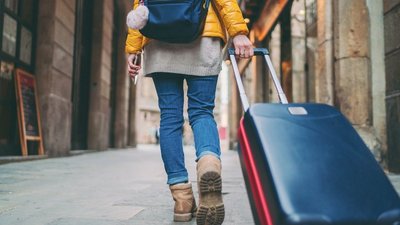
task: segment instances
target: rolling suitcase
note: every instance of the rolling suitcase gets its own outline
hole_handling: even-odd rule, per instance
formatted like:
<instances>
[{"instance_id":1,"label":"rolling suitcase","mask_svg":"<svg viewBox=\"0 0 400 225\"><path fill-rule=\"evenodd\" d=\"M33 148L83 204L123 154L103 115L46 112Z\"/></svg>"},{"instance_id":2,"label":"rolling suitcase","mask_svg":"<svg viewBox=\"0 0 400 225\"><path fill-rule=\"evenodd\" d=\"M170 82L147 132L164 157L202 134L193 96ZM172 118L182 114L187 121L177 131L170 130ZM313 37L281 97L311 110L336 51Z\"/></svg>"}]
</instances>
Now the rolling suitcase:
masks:
<instances>
[{"instance_id":1,"label":"rolling suitcase","mask_svg":"<svg viewBox=\"0 0 400 225\"><path fill-rule=\"evenodd\" d=\"M400 200L398 195L387 177L374 158L372 154L352 126L340 112L331 106L320 104L289 104L283 91L272 65L267 49L255 49L255 55L264 56L282 104L254 104L250 108L246 97L234 54L234 49L228 49L245 113L241 120L238 134L240 143L239 150L239 155L254 218L257 224L270 225L400 225Z\"/></svg>"}]
</instances>

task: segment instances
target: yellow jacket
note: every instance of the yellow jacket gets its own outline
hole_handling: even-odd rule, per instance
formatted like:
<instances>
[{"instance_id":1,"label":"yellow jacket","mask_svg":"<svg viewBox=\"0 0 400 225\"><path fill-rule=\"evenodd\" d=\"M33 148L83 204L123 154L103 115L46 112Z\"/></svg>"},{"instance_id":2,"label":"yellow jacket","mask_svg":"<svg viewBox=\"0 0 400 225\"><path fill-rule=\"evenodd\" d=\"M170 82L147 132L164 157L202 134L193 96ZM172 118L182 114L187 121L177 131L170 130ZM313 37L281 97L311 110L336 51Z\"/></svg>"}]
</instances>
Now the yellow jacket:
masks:
<instances>
[{"instance_id":1,"label":"yellow jacket","mask_svg":"<svg viewBox=\"0 0 400 225\"><path fill-rule=\"evenodd\" d=\"M225 27L230 37L233 37L239 34L248 35L248 29L244 20L241 12L236 0L211 0L212 2L207 15L205 26L203 31L202 36L211 37L217 37L221 38L225 42L227 41ZM137 30L131 29L129 27L126 41L126 45L125 49L126 53L133 54L141 51L144 46L148 43L150 39L145 37ZM134 0L134 10L138 5L140 0ZM214 7L217 9L218 15L216 13Z\"/></svg>"}]
</instances>

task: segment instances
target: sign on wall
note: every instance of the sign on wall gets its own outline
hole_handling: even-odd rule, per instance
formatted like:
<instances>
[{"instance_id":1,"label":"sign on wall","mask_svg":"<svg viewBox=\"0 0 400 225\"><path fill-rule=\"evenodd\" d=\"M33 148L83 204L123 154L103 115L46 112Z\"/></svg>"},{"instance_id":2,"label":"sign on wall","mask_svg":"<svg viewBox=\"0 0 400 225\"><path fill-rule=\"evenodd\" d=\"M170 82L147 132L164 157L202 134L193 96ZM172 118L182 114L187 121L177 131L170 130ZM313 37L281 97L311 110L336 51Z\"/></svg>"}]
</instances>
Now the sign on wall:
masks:
<instances>
[{"instance_id":1,"label":"sign on wall","mask_svg":"<svg viewBox=\"0 0 400 225\"><path fill-rule=\"evenodd\" d=\"M27 141L34 141L39 142L38 152L39 156L44 154L43 141L41 131L41 125L40 116L37 98L36 84L34 76L20 69L16 69L16 92L17 98L18 118L20 135L21 147L23 156L27 156L28 152Z\"/></svg>"}]
</instances>

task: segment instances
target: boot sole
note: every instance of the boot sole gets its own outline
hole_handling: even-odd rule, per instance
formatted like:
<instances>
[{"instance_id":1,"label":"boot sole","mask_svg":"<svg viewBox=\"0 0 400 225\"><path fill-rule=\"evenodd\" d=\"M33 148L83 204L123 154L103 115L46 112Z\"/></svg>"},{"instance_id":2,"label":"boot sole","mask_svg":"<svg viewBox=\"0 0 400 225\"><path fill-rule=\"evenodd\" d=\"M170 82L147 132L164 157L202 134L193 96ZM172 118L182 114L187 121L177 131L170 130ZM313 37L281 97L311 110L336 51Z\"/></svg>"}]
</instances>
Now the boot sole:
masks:
<instances>
[{"instance_id":1,"label":"boot sole","mask_svg":"<svg viewBox=\"0 0 400 225\"><path fill-rule=\"evenodd\" d=\"M197 225L221 225L224 220L225 213L223 201L222 196L222 184L221 177L218 173L213 171L209 171L204 174L200 177L199 186L199 190L201 193L202 197L197 214Z\"/></svg>"},{"instance_id":2,"label":"boot sole","mask_svg":"<svg viewBox=\"0 0 400 225\"><path fill-rule=\"evenodd\" d=\"M192 213L178 214L175 213L174 216L174 221L177 222L187 222L191 220L193 216Z\"/></svg>"}]
</instances>

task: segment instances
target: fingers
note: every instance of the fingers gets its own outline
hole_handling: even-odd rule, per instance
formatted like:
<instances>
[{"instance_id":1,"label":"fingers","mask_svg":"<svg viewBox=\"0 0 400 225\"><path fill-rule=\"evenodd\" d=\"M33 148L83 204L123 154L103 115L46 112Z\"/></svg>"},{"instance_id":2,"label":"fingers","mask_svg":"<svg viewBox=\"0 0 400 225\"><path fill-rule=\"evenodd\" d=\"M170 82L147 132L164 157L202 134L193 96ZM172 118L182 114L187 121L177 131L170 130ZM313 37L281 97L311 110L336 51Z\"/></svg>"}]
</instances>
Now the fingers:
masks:
<instances>
[{"instance_id":1,"label":"fingers","mask_svg":"<svg viewBox=\"0 0 400 225\"><path fill-rule=\"evenodd\" d=\"M140 65L130 64L128 62L128 70L140 70L141 66Z\"/></svg>"},{"instance_id":2,"label":"fingers","mask_svg":"<svg viewBox=\"0 0 400 225\"><path fill-rule=\"evenodd\" d=\"M240 55L241 54L239 46L235 45L234 48L235 46L235 53L236 55Z\"/></svg>"},{"instance_id":3,"label":"fingers","mask_svg":"<svg viewBox=\"0 0 400 225\"><path fill-rule=\"evenodd\" d=\"M239 57L244 58L249 58L253 56L254 54L253 46L249 43L244 43L244 44L239 46L238 48L240 53L239 56Z\"/></svg>"},{"instance_id":4,"label":"fingers","mask_svg":"<svg viewBox=\"0 0 400 225\"><path fill-rule=\"evenodd\" d=\"M129 73L129 77L132 79L134 79L137 75L138 77L138 72L134 73Z\"/></svg>"},{"instance_id":5,"label":"fingers","mask_svg":"<svg viewBox=\"0 0 400 225\"><path fill-rule=\"evenodd\" d=\"M238 35L234 37L233 42L233 43L235 47L235 54L239 56L241 58L249 58L253 56L254 54L254 52L252 44L250 40L244 35Z\"/></svg>"},{"instance_id":6,"label":"fingers","mask_svg":"<svg viewBox=\"0 0 400 225\"><path fill-rule=\"evenodd\" d=\"M132 77L133 75L133 77L137 75L138 75L139 71L141 68L141 67L137 65L133 65L133 66L128 68L128 74Z\"/></svg>"},{"instance_id":7,"label":"fingers","mask_svg":"<svg viewBox=\"0 0 400 225\"><path fill-rule=\"evenodd\" d=\"M131 69L134 65L134 63L136 56L135 54L130 54L128 57L127 62L128 60L128 65Z\"/></svg>"},{"instance_id":8,"label":"fingers","mask_svg":"<svg viewBox=\"0 0 400 225\"><path fill-rule=\"evenodd\" d=\"M132 80L133 79L139 74L129 74L129 76Z\"/></svg>"},{"instance_id":9,"label":"fingers","mask_svg":"<svg viewBox=\"0 0 400 225\"><path fill-rule=\"evenodd\" d=\"M252 45L249 50L249 57L255 56L254 55L254 49Z\"/></svg>"},{"instance_id":10,"label":"fingers","mask_svg":"<svg viewBox=\"0 0 400 225\"><path fill-rule=\"evenodd\" d=\"M133 78L138 75L139 71L141 68L141 66L134 63L136 59L137 55L135 54L130 54L127 59L128 63L128 76L129 74L130 78Z\"/></svg>"}]
</instances>

